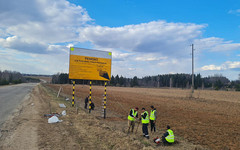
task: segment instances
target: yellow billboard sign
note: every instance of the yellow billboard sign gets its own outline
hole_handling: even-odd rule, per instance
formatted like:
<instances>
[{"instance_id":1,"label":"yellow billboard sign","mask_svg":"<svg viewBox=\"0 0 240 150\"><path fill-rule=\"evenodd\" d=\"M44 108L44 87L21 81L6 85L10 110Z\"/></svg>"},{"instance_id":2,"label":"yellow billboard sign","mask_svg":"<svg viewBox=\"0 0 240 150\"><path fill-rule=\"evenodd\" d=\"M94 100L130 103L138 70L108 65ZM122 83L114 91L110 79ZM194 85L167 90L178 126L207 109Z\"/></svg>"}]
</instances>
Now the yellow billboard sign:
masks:
<instances>
[{"instance_id":1,"label":"yellow billboard sign","mask_svg":"<svg viewBox=\"0 0 240 150\"><path fill-rule=\"evenodd\" d=\"M71 47L70 49L70 53L69 72L69 79L74 79L93 80L97 80L110 81L111 77L111 69L112 53L110 52L83 49L79 48L75 48Z\"/></svg>"}]
</instances>

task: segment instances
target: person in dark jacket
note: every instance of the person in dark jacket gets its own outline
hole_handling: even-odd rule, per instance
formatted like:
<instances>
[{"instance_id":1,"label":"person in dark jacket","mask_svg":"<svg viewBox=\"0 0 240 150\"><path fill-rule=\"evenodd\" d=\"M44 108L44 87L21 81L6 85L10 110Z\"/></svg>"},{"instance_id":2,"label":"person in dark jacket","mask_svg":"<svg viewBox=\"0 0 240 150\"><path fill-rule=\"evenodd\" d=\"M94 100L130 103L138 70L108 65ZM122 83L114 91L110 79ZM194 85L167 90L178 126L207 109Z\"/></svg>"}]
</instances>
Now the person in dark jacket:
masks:
<instances>
[{"instance_id":1,"label":"person in dark jacket","mask_svg":"<svg viewBox=\"0 0 240 150\"><path fill-rule=\"evenodd\" d=\"M87 109L88 101L89 103L88 97L89 97L88 95L85 99L85 107L83 108Z\"/></svg>"},{"instance_id":2,"label":"person in dark jacket","mask_svg":"<svg viewBox=\"0 0 240 150\"><path fill-rule=\"evenodd\" d=\"M91 110L94 110L95 106L93 102L93 100L90 105L91 106Z\"/></svg>"}]
</instances>

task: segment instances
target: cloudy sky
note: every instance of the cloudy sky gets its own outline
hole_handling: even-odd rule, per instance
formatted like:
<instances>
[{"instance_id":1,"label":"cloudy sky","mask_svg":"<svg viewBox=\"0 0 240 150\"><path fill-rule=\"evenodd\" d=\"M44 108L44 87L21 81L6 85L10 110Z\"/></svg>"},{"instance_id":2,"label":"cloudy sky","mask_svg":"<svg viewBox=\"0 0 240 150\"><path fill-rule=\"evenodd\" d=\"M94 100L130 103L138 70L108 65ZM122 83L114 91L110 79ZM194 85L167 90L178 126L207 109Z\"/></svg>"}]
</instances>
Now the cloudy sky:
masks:
<instances>
[{"instance_id":1,"label":"cloudy sky","mask_svg":"<svg viewBox=\"0 0 240 150\"><path fill-rule=\"evenodd\" d=\"M60 72L68 72L69 58L69 46L92 49L111 51L113 52L112 72L113 76L118 74L127 77L152 75L174 73L191 73L191 48L190 46L193 42L195 49L195 67L196 73L200 73L204 76L219 74L226 76L232 80L236 80L240 71L240 1L236 0L180 0L170 0L166 1L152 0L84 0L0 0L0 70L11 70L18 71L22 73L43 74L54 74Z\"/></svg>"}]
</instances>

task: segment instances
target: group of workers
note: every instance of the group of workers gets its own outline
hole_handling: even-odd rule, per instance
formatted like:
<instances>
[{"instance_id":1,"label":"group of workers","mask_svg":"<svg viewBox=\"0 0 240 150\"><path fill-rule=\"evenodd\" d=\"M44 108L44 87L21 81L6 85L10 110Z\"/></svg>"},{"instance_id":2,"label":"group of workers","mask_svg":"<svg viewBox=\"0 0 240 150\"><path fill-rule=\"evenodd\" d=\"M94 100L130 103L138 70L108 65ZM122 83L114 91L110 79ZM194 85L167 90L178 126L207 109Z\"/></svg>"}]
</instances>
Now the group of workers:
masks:
<instances>
[{"instance_id":1,"label":"group of workers","mask_svg":"<svg viewBox=\"0 0 240 150\"><path fill-rule=\"evenodd\" d=\"M138 119L138 112L139 108L138 107L134 107L136 108L130 110L130 112L128 116L128 132L134 132L135 122L138 120L139 120L139 125L141 120L142 125L142 129L143 135L145 138L149 139L148 126L150 122L151 132L156 132L156 126L157 112L155 107L150 105L151 111L149 116L148 110L147 112L145 108L142 108L142 110L141 117ZM169 125L167 125L167 129L166 133L163 134L162 139L163 144L170 144L174 143L174 135L172 130L171 130ZM89 97L88 95L85 99L85 108L86 110L89 102ZM93 102L92 101L90 105L91 110L94 110L94 106L95 107ZM156 138L155 137L154 142L158 144L160 140L159 138Z\"/></svg>"},{"instance_id":2,"label":"group of workers","mask_svg":"<svg viewBox=\"0 0 240 150\"><path fill-rule=\"evenodd\" d=\"M148 126L148 125L150 122L151 132L156 132L156 125L157 113L156 108L153 107L155 106L149 106L151 107L151 111L149 116L148 110L147 112L145 108L142 108L142 111L141 116L138 120L138 112L139 108L138 107L134 107L136 108L130 110L130 112L128 116L128 132L134 132L135 123L137 120L141 121L142 125L142 129L143 135L145 138L149 139ZM169 125L167 125L167 129L166 133L163 134L162 139L163 144L170 144L174 143L174 135L172 130L171 130Z\"/></svg>"}]
</instances>

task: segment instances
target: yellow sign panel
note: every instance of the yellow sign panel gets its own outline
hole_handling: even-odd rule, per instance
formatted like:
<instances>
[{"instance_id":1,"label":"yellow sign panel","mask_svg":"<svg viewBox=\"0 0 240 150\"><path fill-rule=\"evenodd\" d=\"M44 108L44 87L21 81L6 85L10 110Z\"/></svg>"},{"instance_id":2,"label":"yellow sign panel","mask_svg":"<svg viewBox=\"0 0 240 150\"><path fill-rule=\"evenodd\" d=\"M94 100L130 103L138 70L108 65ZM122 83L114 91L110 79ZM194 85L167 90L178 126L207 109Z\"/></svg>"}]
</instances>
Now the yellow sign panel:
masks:
<instances>
[{"instance_id":1,"label":"yellow sign panel","mask_svg":"<svg viewBox=\"0 0 240 150\"><path fill-rule=\"evenodd\" d=\"M69 79L75 79L94 80L99 80L110 81L111 77L111 59L107 58L92 57L88 56L83 56L70 54L69 76ZM69 49L72 50L74 49ZM108 55L110 55L109 53Z\"/></svg>"}]
</instances>

